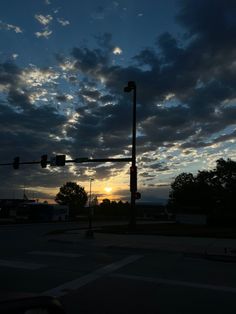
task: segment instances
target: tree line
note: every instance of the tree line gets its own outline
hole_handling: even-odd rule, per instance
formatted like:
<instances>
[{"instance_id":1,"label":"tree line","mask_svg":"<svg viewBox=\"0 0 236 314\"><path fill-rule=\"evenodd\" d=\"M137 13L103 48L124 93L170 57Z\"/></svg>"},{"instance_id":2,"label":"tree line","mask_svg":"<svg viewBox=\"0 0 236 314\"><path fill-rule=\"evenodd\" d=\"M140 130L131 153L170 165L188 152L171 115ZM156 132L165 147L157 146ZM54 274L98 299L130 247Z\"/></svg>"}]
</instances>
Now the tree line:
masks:
<instances>
[{"instance_id":1,"label":"tree line","mask_svg":"<svg viewBox=\"0 0 236 314\"><path fill-rule=\"evenodd\" d=\"M216 167L212 170L206 170L198 171L196 175L190 173L184 172L178 175L171 184L171 188L167 208L174 213L187 213L206 214L210 220L227 221L231 219L236 220L235 200L236 198L236 162L230 159L225 160L221 158L216 161ZM87 208L84 207L88 202L88 195L84 188L74 182L68 182L61 187L55 199L56 202L63 205L65 204L69 205L70 212L70 216L83 215L87 215ZM94 208L97 215L112 216L127 216L129 211L129 203L120 201L112 201L105 199L98 205L97 197L93 194L89 204Z\"/></svg>"},{"instance_id":2,"label":"tree line","mask_svg":"<svg viewBox=\"0 0 236 314\"><path fill-rule=\"evenodd\" d=\"M184 213L202 213L207 215L211 218L209 219L222 221L231 219L232 217L236 216L235 204L236 196L236 162L230 159L225 160L221 158L216 161L216 167L212 170L207 170L199 171L196 175L184 172L178 175L171 184L171 189L169 197L168 207L172 209L176 213L180 212Z\"/></svg>"},{"instance_id":3,"label":"tree line","mask_svg":"<svg viewBox=\"0 0 236 314\"><path fill-rule=\"evenodd\" d=\"M129 203L120 201L112 201L108 199L103 199L99 205L96 195L91 195L91 200L87 193L83 187L74 182L66 182L60 189L59 193L56 194L55 200L58 204L65 205L69 205L69 212L71 217L74 217L78 215L88 215L88 208L85 207L87 204L92 207L97 215L112 216L112 217L117 216L127 216L129 207Z\"/></svg>"}]
</instances>

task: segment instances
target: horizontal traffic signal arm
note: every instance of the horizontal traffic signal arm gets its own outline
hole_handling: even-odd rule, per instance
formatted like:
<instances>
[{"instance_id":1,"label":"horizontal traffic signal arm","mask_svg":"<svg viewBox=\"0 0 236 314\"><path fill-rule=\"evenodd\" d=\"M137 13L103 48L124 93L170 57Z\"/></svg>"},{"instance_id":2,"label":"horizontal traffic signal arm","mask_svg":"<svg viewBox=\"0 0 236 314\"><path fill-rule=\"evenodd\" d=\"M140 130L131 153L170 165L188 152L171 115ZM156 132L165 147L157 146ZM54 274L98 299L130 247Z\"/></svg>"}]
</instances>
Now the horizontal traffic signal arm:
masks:
<instances>
[{"instance_id":1,"label":"horizontal traffic signal arm","mask_svg":"<svg viewBox=\"0 0 236 314\"><path fill-rule=\"evenodd\" d=\"M65 163L78 163L97 162L131 162L132 160L133 159L129 157L127 158L96 158L92 159L88 158L77 158L69 160L65 160ZM26 161L22 162L19 162L19 165L26 165L41 164L41 161ZM11 163L0 163L0 166L13 166L14 162L9 162ZM48 160L46 165L50 165L50 160Z\"/></svg>"},{"instance_id":2,"label":"horizontal traffic signal arm","mask_svg":"<svg viewBox=\"0 0 236 314\"><path fill-rule=\"evenodd\" d=\"M30 164L40 164L40 160L39 162L37 161L31 161L27 162L19 162L19 165ZM9 163L0 163L0 166L12 166L13 164L13 162Z\"/></svg>"},{"instance_id":3,"label":"horizontal traffic signal arm","mask_svg":"<svg viewBox=\"0 0 236 314\"><path fill-rule=\"evenodd\" d=\"M68 161L65 162L74 162L78 163L85 162L131 162L132 160L132 158L101 158L89 159L89 158L85 160L81 161L76 161L79 159L81 158L79 158L74 160Z\"/></svg>"}]
</instances>

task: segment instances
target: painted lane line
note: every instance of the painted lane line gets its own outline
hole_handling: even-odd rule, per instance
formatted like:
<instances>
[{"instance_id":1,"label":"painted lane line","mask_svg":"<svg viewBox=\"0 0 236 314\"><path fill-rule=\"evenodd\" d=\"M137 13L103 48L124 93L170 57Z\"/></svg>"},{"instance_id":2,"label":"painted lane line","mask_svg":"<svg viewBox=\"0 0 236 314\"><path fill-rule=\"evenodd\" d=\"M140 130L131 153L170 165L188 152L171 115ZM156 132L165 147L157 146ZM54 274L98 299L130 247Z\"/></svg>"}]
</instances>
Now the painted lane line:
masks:
<instances>
[{"instance_id":1,"label":"painted lane line","mask_svg":"<svg viewBox=\"0 0 236 314\"><path fill-rule=\"evenodd\" d=\"M182 281L165 279L159 278L155 278L140 276L131 275L119 274L112 274L111 277L115 277L120 278L135 280L150 282L160 284L172 285L183 286L194 288L213 290L219 291L236 293L236 288L225 286L219 286L206 284L202 284L191 282Z\"/></svg>"},{"instance_id":2,"label":"painted lane line","mask_svg":"<svg viewBox=\"0 0 236 314\"><path fill-rule=\"evenodd\" d=\"M63 257L74 258L83 256L82 254L70 253L57 252L45 251L30 251L32 252L28 252L28 254L35 255L41 255L52 256Z\"/></svg>"},{"instance_id":3,"label":"painted lane line","mask_svg":"<svg viewBox=\"0 0 236 314\"><path fill-rule=\"evenodd\" d=\"M76 279L61 285L55 288L46 291L41 294L44 295L48 295L55 296L57 297L62 296L68 293L72 290L75 290L80 288L87 284L92 282L122 267L134 262L143 257L142 255L133 255L121 260L113 263L99 269L89 274Z\"/></svg>"},{"instance_id":4,"label":"painted lane line","mask_svg":"<svg viewBox=\"0 0 236 314\"><path fill-rule=\"evenodd\" d=\"M1 266L4 267L16 268L23 269L34 270L39 269L47 266L42 264L28 263L19 261L5 260L0 260L0 268Z\"/></svg>"}]
</instances>

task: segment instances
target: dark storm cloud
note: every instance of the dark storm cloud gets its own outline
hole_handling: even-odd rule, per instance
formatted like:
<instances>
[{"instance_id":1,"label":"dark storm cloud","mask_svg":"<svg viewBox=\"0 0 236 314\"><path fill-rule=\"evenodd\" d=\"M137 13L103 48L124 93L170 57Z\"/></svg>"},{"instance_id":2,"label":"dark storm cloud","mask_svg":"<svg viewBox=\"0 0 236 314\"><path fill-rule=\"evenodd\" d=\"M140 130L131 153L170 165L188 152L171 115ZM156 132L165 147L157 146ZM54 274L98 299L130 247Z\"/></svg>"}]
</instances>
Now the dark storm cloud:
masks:
<instances>
[{"instance_id":1,"label":"dark storm cloud","mask_svg":"<svg viewBox=\"0 0 236 314\"><path fill-rule=\"evenodd\" d=\"M11 85L16 84L19 78L20 73L20 69L14 64L9 62L5 62L0 64L0 84L2 85L6 85L10 84Z\"/></svg>"},{"instance_id":2,"label":"dark storm cloud","mask_svg":"<svg viewBox=\"0 0 236 314\"><path fill-rule=\"evenodd\" d=\"M93 90L83 89L85 90L80 90L80 94L83 96L86 96L94 100L95 101L99 99L101 95L101 93L97 90Z\"/></svg>"},{"instance_id":3,"label":"dark storm cloud","mask_svg":"<svg viewBox=\"0 0 236 314\"><path fill-rule=\"evenodd\" d=\"M21 161L30 161L34 160L39 161L41 155L47 153L49 156L55 152L64 153L68 153L68 143L63 139L62 132L63 125L66 121L65 117L59 114L51 106L45 107L35 107L30 101L30 94L27 90L28 86L24 82L21 77L22 71L16 65L8 63L4 63L0 65L0 85L4 87L0 107L0 150L1 162L12 162L15 156L20 156ZM41 171L39 165L35 166L20 166L19 171L14 171L11 166L7 167L1 167L1 182L4 183L4 189L10 193L15 190L24 185L33 187L44 186L46 187L55 186L55 176L48 176L48 170ZM57 182L61 182L60 175L57 175ZM62 140L54 140L57 135ZM2 193L6 198L6 193Z\"/></svg>"},{"instance_id":4,"label":"dark storm cloud","mask_svg":"<svg viewBox=\"0 0 236 314\"><path fill-rule=\"evenodd\" d=\"M22 93L22 92L16 89L15 90L15 86L9 90L8 97L8 102L13 106L18 106L23 109L26 109L30 104L29 94L26 92Z\"/></svg>"},{"instance_id":5,"label":"dark storm cloud","mask_svg":"<svg viewBox=\"0 0 236 314\"><path fill-rule=\"evenodd\" d=\"M72 54L73 56L77 61L75 65L79 70L86 74L93 74L100 69L106 64L108 63L108 59L101 49L99 49L91 50L85 47L86 48L74 48Z\"/></svg>"},{"instance_id":6,"label":"dark storm cloud","mask_svg":"<svg viewBox=\"0 0 236 314\"><path fill-rule=\"evenodd\" d=\"M55 97L57 101L58 100L60 102L67 102L68 100L68 96L66 95L58 95Z\"/></svg>"},{"instance_id":7,"label":"dark storm cloud","mask_svg":"<svg viewBox=\"0 0 236 314\"><path fill-rule=\"evenodd\" d=\"M183 0L181 5L177 20L184 28L185 33L183 38L177 40L171 33L165 33L158 37L153 48L145 48L139 52L127 66L114 65L112 51L113 45L111 35L107 33L97 38L99 48L75 47L71 53L75 62L72 79L78 80L79 104L74 106L79 116L76 122L67 126L67 136L73 139L73 144L61 134L68 120L50 106L35 107L30 100L31 93L21 77L22 70L12 63L0 63L0 88L4 90L5 98L0 106L1 158L8 159L20 153L29 158L38 159L41 153L61 152L76 156L110 157L119 154L129 154L131 141L131 94L123 94L124 85L130 80L136 81L138 105L137 110L138 124L140 133L137 140L138 150L140 154L151 150L155 151L159 146L172 147L176 141L182 143L182 148L203 147L232 139L236 132L215 137L215 133L220 132L236 122L236 111L231 102L236 98L236 2L231 0L227 1L215 0ZM113 166L96 168L98 178L111 175ZM56 101L66 102L68 97L62 92L55 96ZM60 55L56 55L57 61L62 64L70 60ZM97 9L97 17L103 17L104 8ZM82 179L86 178L85 167L79 173ZM155 163L154 169L169 170ZM58 174L58 183L63 180L63 172ZM153 162L146 157L142 160L143 164ZM56 177L51 176L48 183L52 184ZM15 173L10 183L17 179ZM46 184L42 176L42 184ZM118 170L124 166L118 165ZM210 136L213 140L209 141Z\"/></svg>"},{"instance_id":8,"label":"dark storm cloud","mask_svg":"<svg viewBox=\"0 0 236 314\"><path fill-rule=\"evenodd\" d=\"M181 2L180 11L177 18L178 22L185 28L185 38L181 41L176 40L171 34L165 33L158 37L156 44L159 49L146 48L133 58L138 66L130 66L126 67L114 66L110 62L108 50L99 48L94 50L75 48L72 54L77 61L76 65L79 71L98 80L104 76L106 86L112 95L123 102L125 97L122 93L124 83L129 80L135 80L138 87L138 119L144 136L139 139L159 146L168 141L187 141L191 136L202 137L203 147L206 139L214 133L223 130L226 126L235 122L233 118L228 115L229 109L222 106L222 101L235 98L236 68L235 62L236 52L236 1L199 1L187 0ZM115 122L125 118L124 110L119 110L108 117L100 127L104 127L117 129L120 124ZM173 94L178 105L160 108L156 107L157 102L164 103L169 94ZM108 35L106 45L111 45L111 39Z\"/></svg>"},{"instance_id":9,"label":"dark storm cloud","mask_svg":"<svg viewBox=\"0 0 236 314\"><path fill-rule=\"evenodd\" d=\"M218 143L224 142L230 140L235 140L236 136L236 131L234 131L231 133L219 136L216 138L208 142L204 142L199 140L195 140L187 142L186 142L180 146L183 148L193 148L206 147L211 146ZM190 151L185 152L187 151L183 152L186 154L191 153L191 151L189 152Z\"/></svg>"},{"instance_id":10,"label":"dark storm cloud","mask_svg":"<svg viewBox=\"0 0 236 314\"><path fill-rule=\"evenodd\" d=\"M51 108L32 108L32 109L22 113L17 113L7 106L1 106L0 115L0 126L1 138L0 143L1 159L4 158L8 161L8 158L12 158L17 154L24 154L25 157L34 159L39 158L41 154L46 152L51 153L62 149L63 145L63 141L61 142L53 140L49 135L61 135L61 128L63 123L65 123L65 117L59 115ZM5 148L8 142L8 149Z\"/></svg>"}]
</instances>

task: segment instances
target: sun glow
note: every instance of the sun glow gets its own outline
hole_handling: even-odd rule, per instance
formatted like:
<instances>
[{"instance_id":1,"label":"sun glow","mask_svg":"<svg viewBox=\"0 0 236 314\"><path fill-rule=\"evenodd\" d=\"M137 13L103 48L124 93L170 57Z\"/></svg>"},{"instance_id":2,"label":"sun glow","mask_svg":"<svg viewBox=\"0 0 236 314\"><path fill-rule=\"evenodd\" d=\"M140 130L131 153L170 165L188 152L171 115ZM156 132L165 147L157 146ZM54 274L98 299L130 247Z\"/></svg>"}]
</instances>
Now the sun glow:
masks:
<instances>
[{"instance_id":1,"label":"sun glow","mask_svg":"<svg viewBox=\"0 0 236 314\"><path fill-rule=\"evenodd\" d=\"M112 190L112 188L108 186L104 188L104 190L106 193L110 193Z\"/></svg>"}]
</instances>

